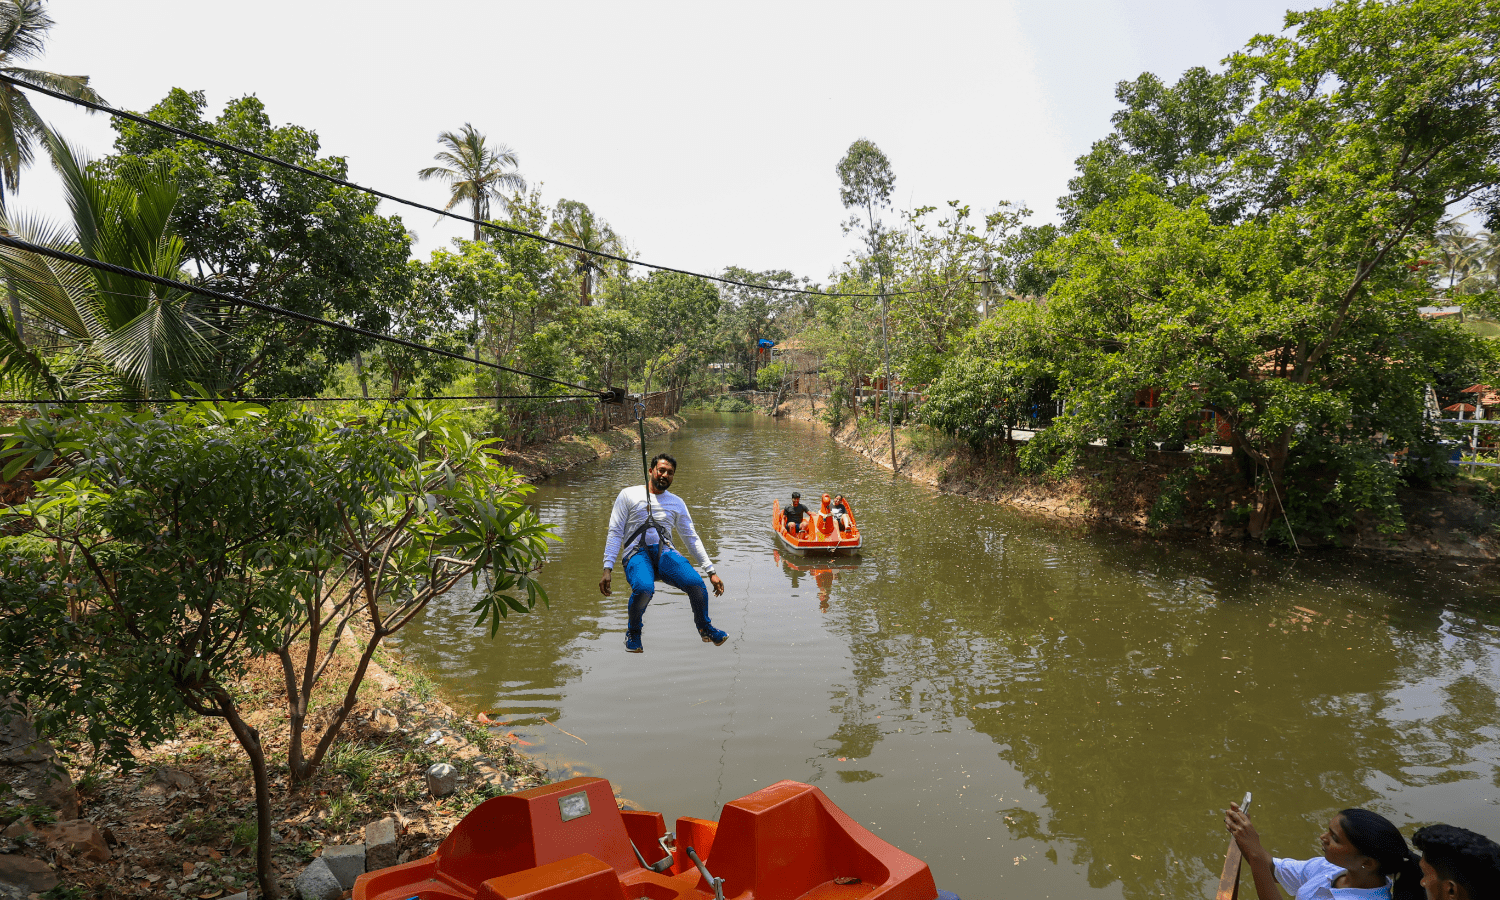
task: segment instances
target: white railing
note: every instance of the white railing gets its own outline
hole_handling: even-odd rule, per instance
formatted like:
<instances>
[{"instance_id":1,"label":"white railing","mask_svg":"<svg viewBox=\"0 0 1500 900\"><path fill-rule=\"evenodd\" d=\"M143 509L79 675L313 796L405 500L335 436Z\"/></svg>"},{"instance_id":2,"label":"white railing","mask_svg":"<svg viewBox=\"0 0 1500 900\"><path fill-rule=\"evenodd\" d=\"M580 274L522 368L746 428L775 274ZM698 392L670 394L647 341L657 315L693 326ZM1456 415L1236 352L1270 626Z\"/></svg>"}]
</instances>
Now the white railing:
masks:
<instances>
[{"instance_id":1,"label":"white railing","mask_svg":"<svg viewBox=\"0 0 1500 900\"><path fill-rule=\"evenodd\" d=\"M1480 427L1500 426L1500 419L1435 419L1429 419L1433 424L1465 426L1470 432L1460 440L1460 459L1451 461L1454 465L1478 467L1500 467L1500 440L1496 440L1495 445L1487 446L1480 444ZM1463 446L1466 441L1467 451Z\"/></svg>"}]
</instances>

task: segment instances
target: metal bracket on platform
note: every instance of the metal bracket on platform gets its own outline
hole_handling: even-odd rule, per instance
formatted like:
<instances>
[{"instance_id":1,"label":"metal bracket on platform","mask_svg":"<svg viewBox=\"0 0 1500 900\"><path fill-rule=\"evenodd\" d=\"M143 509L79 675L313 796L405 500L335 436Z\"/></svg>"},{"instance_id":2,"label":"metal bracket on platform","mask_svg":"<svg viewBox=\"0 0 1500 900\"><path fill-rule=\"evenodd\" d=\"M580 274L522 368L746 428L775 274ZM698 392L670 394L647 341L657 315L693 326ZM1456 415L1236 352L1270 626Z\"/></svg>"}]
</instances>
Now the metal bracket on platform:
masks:
<instances>
[{"instance_id":1,"label":"metal bracket on platform","mask_svg":"<svg viewBox=\"0 0 1500 900\"><path fill-rule=\"evenodd\" d=\"M712 876L704 863L698 856L693 847L686 847L686 854L695 865L704 879L709 883L715 894L715 900L725 900L722 886L725 879Z\"/></svg>"},{"instance_id":2,"label":"metal bracket on platform","mask_svg":"<svg viewBox=\"0 0 1500 900\"><path fill-rule=\"evenodd\" d=\"M648 864L639 850L631 839L630 844L642 868L648 869L653 872L658 873L665 871L671 867L676 860L669 849L666 857L653 864Z\"/></svg>"}]
</instances>

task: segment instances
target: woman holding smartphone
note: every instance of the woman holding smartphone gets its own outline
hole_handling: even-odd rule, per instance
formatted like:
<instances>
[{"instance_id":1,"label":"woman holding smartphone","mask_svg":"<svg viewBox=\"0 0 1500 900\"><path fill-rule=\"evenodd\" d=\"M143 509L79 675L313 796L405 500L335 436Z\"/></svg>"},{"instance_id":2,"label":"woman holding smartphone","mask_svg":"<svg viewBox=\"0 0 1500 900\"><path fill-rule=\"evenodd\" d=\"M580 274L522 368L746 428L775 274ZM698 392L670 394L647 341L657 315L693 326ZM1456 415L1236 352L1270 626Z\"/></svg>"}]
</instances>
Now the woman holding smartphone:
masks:
<instances>
[{"instance_id":1,"label":"woman holding smartphone","mask_svg":"<svg viewBox=\"0 0 1500 900\"><path fill-rule=\"evenodd\" d=\"M1225 823L1253 873L1258 900L1279 900L1278 883L1299 900L1422 900L1426 894L1420 884L1422 876L1417 856L1411 851L1395 825L1381 815L1362 809L1346 809L1334 816L1319 839L1324 856L1305 860L1275 858L1265 849L1248 815L1233 803L1225 813Z\"/></svg>"}]
</instances>

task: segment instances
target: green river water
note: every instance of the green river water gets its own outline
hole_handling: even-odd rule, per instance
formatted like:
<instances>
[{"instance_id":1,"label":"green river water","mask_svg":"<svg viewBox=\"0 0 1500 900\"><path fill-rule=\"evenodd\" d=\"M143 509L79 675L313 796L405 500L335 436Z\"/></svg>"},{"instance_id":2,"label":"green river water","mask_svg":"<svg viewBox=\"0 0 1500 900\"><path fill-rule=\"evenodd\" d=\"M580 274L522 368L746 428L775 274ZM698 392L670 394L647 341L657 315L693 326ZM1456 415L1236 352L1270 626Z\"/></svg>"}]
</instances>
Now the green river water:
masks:
<instances>
[{"instance_id":1,"label":"green river water","mask_svg":"<svg viewBox=\"0 0 1500 900\"><path fill-rule=\"evenodd\" d=\"M1362 806L1384 813L1404 829L1442 820L1500 837L1500 618L1493 574L1465 566L1231 551L1057 524L933 491L881 470L808 424L712 413L692 415L685 430L649 442L680 462L673 490L684 498L728 588L710 612L732 639L720 648L698 640L684 595L661 584L646 620L644 655L622 651L627 586L620 571L612 599L597 592L605 524L617 490L639 479L640 456L630 451L539 484L535 506L562 538L543 574L552 606L508 620L494 641L473 626L467 594L445 596L399 636L399 653L424 667L448 696L504 719L554 771L607 776L629 800L666 814L715 818L722 804L784 778L813 783L864 826L931 865L939 886L970 900L1011 897L1211 897L1228 839L1219 810L1250 789L1258 828L1275 856L1313 857L1323 821L1341 807ZM770 503L796 489L849 495L867 543L862 558L822 564L778 555L769 529Z\"/></svg>"}]
</instances>

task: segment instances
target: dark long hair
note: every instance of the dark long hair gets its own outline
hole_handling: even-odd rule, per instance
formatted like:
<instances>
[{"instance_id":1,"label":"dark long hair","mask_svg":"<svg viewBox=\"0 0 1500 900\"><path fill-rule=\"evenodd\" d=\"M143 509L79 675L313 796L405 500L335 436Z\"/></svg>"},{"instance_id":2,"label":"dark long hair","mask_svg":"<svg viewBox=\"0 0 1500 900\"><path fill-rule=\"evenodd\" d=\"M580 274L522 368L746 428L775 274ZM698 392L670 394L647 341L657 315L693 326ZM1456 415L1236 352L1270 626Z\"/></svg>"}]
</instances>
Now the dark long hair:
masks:
<instances>
[{"instance_id":1,"label":"dark long hair","mask_svg":"<svg viewBox=\"0 0 1500 900\"><path fill-rule=\"evenodd\" d=\"M1392 890L1393 900L1424 900L1425 892L1420 883L1422 875L1419 865L1419 858L1409 847L1397 827L1383 816L1363 809L1354 808L1340 811L1345 835L1360 853L1375 860L1378 867L1377 874L1395 878Z\"/></svg>"}]
</instances>

